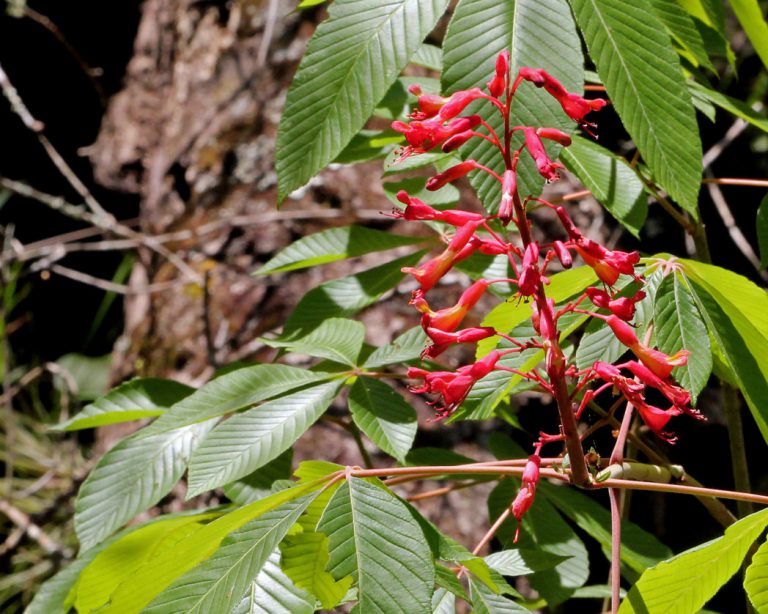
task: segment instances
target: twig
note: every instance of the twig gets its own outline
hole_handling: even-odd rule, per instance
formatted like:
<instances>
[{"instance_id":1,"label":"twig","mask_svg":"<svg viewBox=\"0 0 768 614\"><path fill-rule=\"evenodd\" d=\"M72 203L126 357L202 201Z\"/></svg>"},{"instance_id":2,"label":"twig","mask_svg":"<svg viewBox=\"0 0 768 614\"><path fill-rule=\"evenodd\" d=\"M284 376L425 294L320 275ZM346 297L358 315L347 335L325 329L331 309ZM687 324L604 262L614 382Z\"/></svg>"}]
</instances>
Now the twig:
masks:
<instances>
[{"instance_id":1,"label":"twig","mask_svg":"<svg viewBox=\"0 0 768 614\"><path fill-rule=\"evenodd\" d=\"M488 483L488 480L474 480L470 481L458 483L428 491L427 491L406 497L406 500L410 502L418 501L445 495L451 492L465 489L480 484Z\"/></svg>"},{"instance_id":2,"label":"twig","mask_svg":"<svg viewBox=\"0 0 768 614\"><path fill-rule=\"evenodd\" d=\"M4 513L17 527L24 530L29 537L35 541L49 554L59 554L67 559L72 556L72 551L59 544L51 538L37 525L33 523L27 514L12 505L7 501L0 499L0 512Z\"/></svg>"},{"instance_id":3,"label":"twig","mask_svg":"<svg viewBox=\"0 0 768 614\"><path fill-rule=\"evenodd\" d=\"M512 512L512 508L510 504L499 516L483 537L473 549L472 554L477 556L482 550L491 540L501 526L507 519Z\"/></svg>"},{"instance_id":4,"label":"twig","mask_svg":"<svg viewBox=\"0 0 768 614\"><path fill-rule=\"evenodd\" d=\"M735 486L739 491L750 492L751 488L745 446L745 442L739 404L738 391L728 383L722 382L723 403L729 440ZM738 513L741 518L748 515L754 511L751 503L746 501L739 501L737 505Z\"/></svg>"},{"instance_id":5,"label":"twig","mask_svg":"<svg viewBox=\"0 0 768 614\"><path fill-rule=\"evenodd\" d=\"M277 18L278 0L269 0L265 24L256 59L256 67L263 68L266 64L267 56L274 32L274 28Z\"/></svg>"},{"instance_id":6,"label":"twig","mask_svg":"<svg viewBox=\"0 0 768 614\"><path fill-rule=\"evenodd\" d=\"M106 280L57 264L51 264L50 271L79 282L99 288L108 292L112 292L123 295L141 295L168 291L189 283L188 280L182 279L148 285L143 287L135 288Z\"/></svg>"},{"instance_id":7,"label":"twig","mask_svg":"<svg viewBox=\"0 0 768 614\"><path fill-rule=\"evenodd\" d=\"M744 178L718 178L711 176L702 179L703 184L731 185L735 186L758 187L768 187L768 180Z\"/></svg>"},{"instance_id":8,"label":"twig","mask_svg":"<svg viewBox=\"0 0 768 614\"><path fill-rule=\"evenodd\" d=\"M115 218L103 208L53 145L43 133L44 124L34 118L27 108L0 64L0 88L10 103L12 109L28 129L33 132L53 163L62 175L83 200L92 215L91 222L95 225L109 230L120 236L143 239L146 246L164 257L197 284L201 284L201 276L180 258L155 241L150 237L146 237L129 228L121 226Z\"/></svg>"}]
</instances>

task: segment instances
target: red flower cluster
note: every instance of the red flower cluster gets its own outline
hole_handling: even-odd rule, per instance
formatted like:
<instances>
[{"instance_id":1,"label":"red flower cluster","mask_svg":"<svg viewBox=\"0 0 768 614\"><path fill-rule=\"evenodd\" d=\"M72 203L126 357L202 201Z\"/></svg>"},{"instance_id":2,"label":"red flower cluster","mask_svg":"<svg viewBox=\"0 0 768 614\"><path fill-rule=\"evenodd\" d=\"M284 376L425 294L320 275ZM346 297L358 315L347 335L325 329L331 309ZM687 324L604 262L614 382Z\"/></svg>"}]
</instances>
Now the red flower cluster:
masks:
<instances>
[{"instance_id":1,"label":"red flower cluster","mask_svg":"<svg viewBox=\"0 0 768 614\"><path fill-rule=\"evenodd\" d=\"M543 139L568 147L571 136L554 128L510 125L510 112L515 92L524 80L544 89L558 101L567 115L583 127L595 127L584 119L588 113L605 107L604 100L588 100L568 91L543 69L522 68L513 82L510 78L508 52L499 54L494 75L487 84L488 94L476 87L444 97L424 93L418 85L410 89L419 99L409 122L393 122L393 128L404 134L408 144L400 153L402 158L439 147L450 152L474 137L493 143L506 163L502 175L470 158L441 172L427 181L426 188L434 191L473 172L486 172L501 184L501 198L496 216L457 210L438 210L401 191L396 197L405 207L392 215L405 220L442 222L456 229L442 253L419 266L402 269L419 283L410 301L421 313L421 325L431 341L422 356L435 359L455 343L473 343L497 334L509 344L475 362L452 371L432 371L411 367L407 376L424 380L412 392L432 394L438 420L457 411L476 382L496 369L523 376L554 396L563 422L568 413L574 425L589 400L610 387L622 393L654 432L671 442L674 436L664 430L671 417L684 413L701 418L690 406L690 394L671 381L672 368L686 364L688 353L684 349L671 357L640 342L629 322L633 319L637 303L647 297L643 289L626 296L613 289L623 275L642 285L643 281L635 272L640 253L610 250L584 236L575 226L565 209L541 199L520 198L516 170L521 156L530 155L541 177L554 182L563 166L548 155ZM579 373L560 347L559 317L568 312L581 312L604 320L616 336L639 359L616 366L601 362ZM490 327L458 328L489 286L498 281L514 285L518 299L532 302L532 323L537 337L518 340ZM427 301L427 294L455 264L476 253L507 256L514 275L511 279L480 279L464 291L454 306L434 310ZM588 288L582 296L557 309L552 299L546 296L547 268L554 259L569 269L576 254L591 268L605 287ZM544 246L532 239L526 207L533 200L554 210L562 225L566 237ZM548 442L565 440L565 435L542 435L525 468L522 487L509 511L519 520L532 505L539 476L540 447ZM531 347L544 350L546 378L535 369L524 373L506 366L502 357ZM487 99L503 116L506 133L500 135L477 115L461 115L472 102ZM517 226L521 244L507 241L491 224L492 220ZM643 394L649 386L668 399L671 406L664 410L647 403ZM512 150L511 135L520 131L524 138L521 146ZM584 300L592 304L591 311L579 306ZM593 381L598 383L598 388L584 392Z\"/></svg>"}]
</instances>

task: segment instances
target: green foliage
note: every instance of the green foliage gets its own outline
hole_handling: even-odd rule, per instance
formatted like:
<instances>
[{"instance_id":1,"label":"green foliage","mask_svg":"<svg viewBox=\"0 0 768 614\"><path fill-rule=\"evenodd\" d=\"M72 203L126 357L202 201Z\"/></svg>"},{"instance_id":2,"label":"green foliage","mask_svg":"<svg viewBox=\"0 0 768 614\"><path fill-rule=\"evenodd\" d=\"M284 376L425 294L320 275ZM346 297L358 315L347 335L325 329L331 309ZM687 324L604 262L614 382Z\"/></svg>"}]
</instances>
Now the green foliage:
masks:
<instances>
[{"instance_id":1,"label":"green foliage","mask_svg":"<svg viewBox=\"0 0 768 614\"><path fill-rule=\"evenodd\" d=\"M571 4L599 74L623 123L658 182L694 217L698 217L697 198L701 176L701 145L691 99L686 87L678 58L663 27L657 20L647 0L640 0L629 5L621 0L571 0Z\"/></svg>"},{"instance_id":2,"label":"green foliage","mask_svg":"<svg viewBox=\"0 0 768 614\"><path fill-rule=\"evenodd\" d=\"M749 566L745 574L744 587L754 608L758 612L765 611L768 606L768 541L764 541L753 555Z\"/></svg>"},{"instance_id":3,"label":"green foliage","mask_svg":"<svg viewBox=\"0 0 768 614\"><path fill-rule=\"evenodd\" d=\"M303 58L288 94L278 136L276 164L279 180L279 201L304 184L336 157L364 124L379 101L419 47L446 7L447 0L391 0L382 3L377 0L337 0L329 7L329 19L318 27Z\"/></svg>"},{"instance_id":4,"label":"green foliage","mask_svg":"<svg viewBox=\"0 0 768 614\"><path fill-rule=\"evenodd\" d=\"M768 524L768 510L764 510L741 520L728 528L723 536L674 557L646 571L632 588L619 610L620 614L655 612L666 612L670 614L686 614L698 611L738 569L751 546Z\"/></svg>"},{"instance_id":5,"label":"green foliage","mask_svg":"<svg viewBox=\"0 0 768 614\"><path fill-rule=\"evenodd\" d=\"M289 271L319 265L374 252L383 251L420 242L418 238L398 236L390 233L358 226L346 226L322 231L300 239L282 250L257 271L259 275Z\"/></svg>"},{"instance_id":6,"label":"green foliage","mask_svg":"<svg viewBox=\"0 0 768 614\"><path fill-rule=\"evenodd\" d=\"M321 519L318 530L328 535L330 542L330 555L329 572L337 580L351 574L355 579L358 589L358 609L362 612L376 611L407 614L429 610L435 580L432 556L417 524L404 504L386 490L377 485L358 478L350 478L336 491ZM382 557L387 558L386 566L379 563Z\"/></svg>"},{"instance_id":7,"label":"green foliage","mask_svg":"<svg viewBox=\"0 0 768 614\"><path fill-rule=\"evenodd\" d=\"M503 49L510 50L512 73L525 66L544 68L563 83L568 90L580 92L583 85L583 58L580 44L570 8L565 0L517 0L513 2L498 2L494 0L461 0L449 25L443 47L443 61L442 88L447 93L484 84L492 74L497 55ZM515 99L513 122L520 125L549 126L568 131L572 129L572 123L564 115L558 103L541 90L525 84ZM461 157L474 159L499 173L504 170L497 151L488 141L471 141L461 149ZM501 193L498 183L488 174L477 172L471 175L472 184L487 209L492 212L497 209ZM518 183L523 193L538 195L544 182L528 157L521 159L518 174ZM484 103L476 112L489 118L489 123L499 134L503 126L497 113L489 113L490 104ZM560 150L556 147L550 147L551 154Z\"/></svg>"}]
</instances>

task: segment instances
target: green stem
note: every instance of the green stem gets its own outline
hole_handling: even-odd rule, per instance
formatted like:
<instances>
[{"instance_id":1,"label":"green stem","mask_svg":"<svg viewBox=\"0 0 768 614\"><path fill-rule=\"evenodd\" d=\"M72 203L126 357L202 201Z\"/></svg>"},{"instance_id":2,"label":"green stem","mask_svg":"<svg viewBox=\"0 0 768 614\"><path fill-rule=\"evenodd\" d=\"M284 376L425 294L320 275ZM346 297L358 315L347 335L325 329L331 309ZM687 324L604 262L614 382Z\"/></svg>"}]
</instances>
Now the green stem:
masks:
<instances>
[{"instance_id":1,"label":"green stem","mask_svg":"<svg viewBox=\"0 0 768 614\"><path fill-rule=\"evenodd\" d=\"M723 381L722 388L723 400L730 447L735 487L739 490L745 492L751 491L745 447L745 443L737 389ZM746 501L738 501L737 508L739 517L747 516L754 511L751 503Z\"/></svg>"}]
</instances>

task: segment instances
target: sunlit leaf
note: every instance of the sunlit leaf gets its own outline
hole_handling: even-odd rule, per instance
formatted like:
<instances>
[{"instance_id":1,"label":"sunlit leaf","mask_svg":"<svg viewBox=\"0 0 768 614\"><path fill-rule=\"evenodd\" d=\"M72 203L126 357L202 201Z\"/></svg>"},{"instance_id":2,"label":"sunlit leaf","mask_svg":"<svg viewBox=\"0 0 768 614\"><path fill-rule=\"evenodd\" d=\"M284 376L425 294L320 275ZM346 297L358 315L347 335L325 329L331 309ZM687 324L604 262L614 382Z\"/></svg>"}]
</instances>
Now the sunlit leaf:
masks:
<instances>
[{"instance_id":1,"label":"sunlit leaf","mask_svg":"<svg viewBox=\"0 0 768 614\"><path fill-rule=\"evenodd\" d=\"M448 0L337 0L328 7L329 18L318 26L303 57L288 93L277 139L276 162L279 184L278 201L282 201L292 191L306 184L312 176L332 161L365 123L380 100L416 51L445 9Z\"/></svg>"},{"instance_id":2,"label":"sunlit leaf","mask_svg":"<svg viewBox=\"0 0 768 614\"><path fill-rule=\"evenodd\" d=\"M749 549L768 524L768 509L747 517L728 527L723 536L691 549L657 565L646 571L628 593L619 610L619 614L658 612L669 614L685 614L698 611L740 567Z\"/></svg>"},{"instance_id":3,"label":"sunlit leaf","mask_svg":"<svg viewBox=\"0 0 768 614\"><path fill-rule=\"evenodd\" d=\"M700 139L693 105L686 87L679 60L663 27L654 14L648 0L640 0L630 3L619 0L570 0L586 42L611 101L655 178L687 212L698 218L698 195L702 171Z\"/></svg>"},{"instance_id":4,"label":"sunlit leaf","mask_svg":"<svg viewBox=\"0 0 768 614\"><path fill-rule=\"evenodd\" d=\"M352 320L341 318L329 318L304 335L301 330L286 334L274 339L264 339L265 343L273 347L284 348L292 352L326 359L351 366L355 366L364 342L365 329L362 323Z\"/></svg>"},{"instance_id":5,"label":"sunlit leaf","mask_svg":"<svg viewBox=\"0 0 768 614\"><path fill-rule=\"evenodd\" d=\"M189 466L188 498L243 477L276 458L291 446L325 411L341 389L343 382L338 380L311 387L270 401L258 407L236 415L216 427L193 454Z\"/></svg>"}]
</instances>

